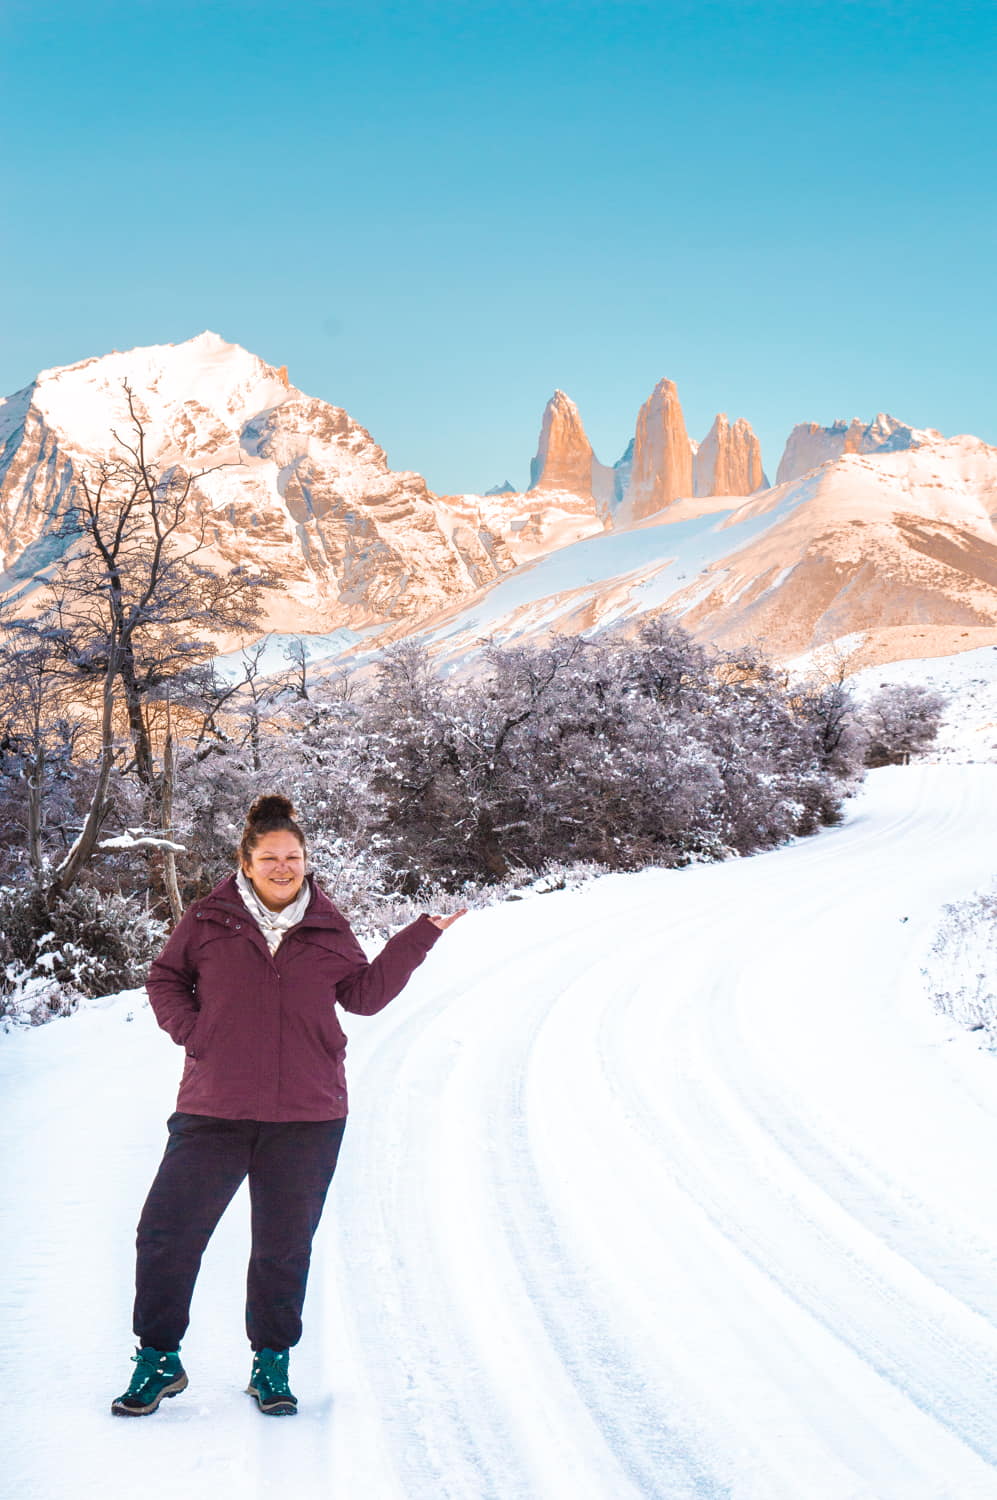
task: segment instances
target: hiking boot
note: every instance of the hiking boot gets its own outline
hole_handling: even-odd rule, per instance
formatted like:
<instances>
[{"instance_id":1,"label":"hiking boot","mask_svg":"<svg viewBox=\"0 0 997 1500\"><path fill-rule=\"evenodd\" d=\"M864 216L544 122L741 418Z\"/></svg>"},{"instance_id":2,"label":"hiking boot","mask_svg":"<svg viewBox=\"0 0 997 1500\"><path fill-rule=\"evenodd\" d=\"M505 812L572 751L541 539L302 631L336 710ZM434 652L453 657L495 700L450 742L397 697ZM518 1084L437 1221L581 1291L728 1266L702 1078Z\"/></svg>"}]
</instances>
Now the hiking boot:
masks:
<instances>
[{"instance_id":1,"label":"hiking boot","mask_svg":"<svg viewBox=\"0 0 997 1500\"><path fill-rule=\"evenodd\" d=\"M112 1414L127 1416L142 1416L156 1411L162 1399L175 1396L187 1387L188 1379L180 1361L179 1352L166 1352L143 1346L132 1358L136 1368L128 1390L111 1404Z\"/></svg>"},{"instance_id":2,"label":"hiking boot","mask_svg":"<svg viewBox=\"0 0 997 1500\"><path fill-rule=\"evenodd\" d=\"M257 1400L260 1411L268 1415L291 1415L297 1412L297 1398L291 1393L288 1383L288 1350L277 1351L265 1348L254 1353L251 1379L246 1391Z\"/></svg>"}]
</instances>

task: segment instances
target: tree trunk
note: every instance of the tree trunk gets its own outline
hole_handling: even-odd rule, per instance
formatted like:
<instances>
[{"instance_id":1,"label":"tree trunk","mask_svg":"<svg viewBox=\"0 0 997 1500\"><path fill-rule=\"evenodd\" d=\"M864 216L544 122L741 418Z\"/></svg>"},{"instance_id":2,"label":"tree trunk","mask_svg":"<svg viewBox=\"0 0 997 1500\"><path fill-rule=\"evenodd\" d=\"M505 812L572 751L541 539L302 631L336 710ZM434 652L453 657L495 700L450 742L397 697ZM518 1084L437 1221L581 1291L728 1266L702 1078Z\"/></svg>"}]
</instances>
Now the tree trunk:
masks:
<instances>
[{"instance_id":1,"label":"tree trunk","mask_svg":"<svg viewBox=\"0 0 997 1500\"><path fill-rule=\"evenodd\" d=\"M173 841L172 819L173 795L175 776L175 760L172 727L168 726L164 749L161 807L161 826L163 835ZM177 877L175 852L171 849L164 851L164 882L174 927L180 921L182 914L182 906Z\"/></svg>"},{"instance_id":2,"label":"tree trunk","mask_svg":"<svg viewBox=\"0 0 997 1500\"><path fill-rule=\"evenodd\" d=\"M42 817L42 803L45 760L44 749L39 748L34 758L26 778L27 792L27 827L29 859L36 884L41 885L43 866L41 843Z\"/></svg>"},{"instance_id":3,"label":"tree trunk","mask_svg":"<svg viewBox=\"0 0 997 1500\"><path fill-rule=\"evenodd\" d=\"M117 643L112 640L104 683L101 728L101 749L97 779L83 827L61 864L57 867L54 878L46 890L46 900L50 905L60 896L69 890L93 854L107 808L105 800L114 756L113 723L114 685L118 670Z\"/></svg>"},{"instance_id":4,"label":"tree trunk","mask_svg":"<svg viewBox=\"0 0 997 1500\"><path fill-rule=\"evenodd\" d=\"M142 709L141 695L135 675L134 662L130 648L126 647L121 653L120 674L125 696L127 714L135 758L135 770L145 792L150 825L154 818L158 821L158 800L154 756L148 728Z\"/></svg>"}]
</instances>

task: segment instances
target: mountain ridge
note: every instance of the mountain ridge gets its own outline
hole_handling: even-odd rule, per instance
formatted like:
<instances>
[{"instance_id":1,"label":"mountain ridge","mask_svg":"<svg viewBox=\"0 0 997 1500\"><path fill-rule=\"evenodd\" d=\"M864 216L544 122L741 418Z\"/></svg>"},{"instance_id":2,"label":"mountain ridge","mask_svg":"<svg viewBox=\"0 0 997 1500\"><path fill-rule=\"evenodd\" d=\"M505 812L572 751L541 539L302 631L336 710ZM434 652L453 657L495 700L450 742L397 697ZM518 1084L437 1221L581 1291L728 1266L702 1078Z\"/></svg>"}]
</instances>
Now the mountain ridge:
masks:
<instances>
[{"instance_id":1,"label":"mountain ridge","mask_svg":"<svg viewBox=\"0 0 997 1500\"><path fill-rule=\"evenodd\" d=\"M633 438L613 467L597 460L575 403L561 390L546 405L528 492L500 486L488 494L436 495L415 471L393 470L373 436L344 410L301 392L280 368L206 330L184 342L116 352L45 371L0 404L0 590L21 589L58 557L60 533L81 468L107 456L128 422L126 383L145 424L149 448L158 463L213 469L194 486L192 521L207 530L206 562L223 569L253 560L278 572L286 589L269 602L266 629L325 634L342 630L381 640L416 631L432 637L446 620L475 617L476 603L522 575L529 595L543 560L572 548L571 561L584 558L585 577L514 610L524 629L598 629L646 610L667 608L698 634L721 640L760 639L778 655L800 655L836 634L901 629L912 613L926 627L979 629L997 621L996 450L971 437L948 439L881 413L871 422L799 423L787 441L776 485L768 485L751 425L720 412L703 442L689 440L675 382L662 378L640 411ZM681 573L694 540L704 557L693 582Z\"/></svg>"}]
</instances>

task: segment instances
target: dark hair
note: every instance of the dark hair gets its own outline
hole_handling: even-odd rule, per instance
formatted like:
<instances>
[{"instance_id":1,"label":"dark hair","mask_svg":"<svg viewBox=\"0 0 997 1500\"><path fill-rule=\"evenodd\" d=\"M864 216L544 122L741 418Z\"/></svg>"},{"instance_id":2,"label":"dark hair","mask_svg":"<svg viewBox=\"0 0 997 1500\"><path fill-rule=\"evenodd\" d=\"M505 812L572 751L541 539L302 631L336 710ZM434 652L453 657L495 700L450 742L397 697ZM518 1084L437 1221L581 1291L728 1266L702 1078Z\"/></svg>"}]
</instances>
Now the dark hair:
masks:
<instances>
[{"instance_id":1,"label":"dark hair","mask_svg":"<svg viewBox=\"0 0 997 1500\"><path fill-rule=\"evenodd\" d=\"M289 799L276 793L258 797L249 809L238 851L240 866L249 862L252 851L263 836L271 832L284 831L292 833L300 842L302 849L306 849L305 835L295 819L295 810Z\"/></svg>"}]
</instances>

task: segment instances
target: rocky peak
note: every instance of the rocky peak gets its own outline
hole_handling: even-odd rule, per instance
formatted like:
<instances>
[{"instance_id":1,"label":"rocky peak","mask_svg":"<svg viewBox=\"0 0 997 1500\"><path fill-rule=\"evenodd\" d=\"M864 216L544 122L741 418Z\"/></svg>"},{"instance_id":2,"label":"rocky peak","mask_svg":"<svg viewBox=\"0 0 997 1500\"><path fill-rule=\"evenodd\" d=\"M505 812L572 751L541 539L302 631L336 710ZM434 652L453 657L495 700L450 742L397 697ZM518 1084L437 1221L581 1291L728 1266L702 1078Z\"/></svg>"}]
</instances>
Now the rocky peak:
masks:
<instances>
[{"instance_id":1,"label":"rocky peak","mask_svg":"<svg viewBox=\"0 0 997 1500\"><path fill-rule=\"evenodd\" d=\"M631 522L652 515L679 497L693 495L692 451L675 383L662 378L642 407L638 417L628 481L622 495L620 521Z\"/></svg>"},{"instance_id":2,"label":"rocky peak","mask_svg":"<svg viewBox=\"0 0 997 1500\"><path fill-rule=\"evenodd\" d=\"M740 417L731 426L725 413L719 413L707 436L695 451L693 462L693 483L695 496L724 495L748 495L769 485L762 468L760 445L749 423Z\"/></svg>"},{"instance_id":3,"label":"rocky peak","mask_svg":"<svg viewBox=\"0 0 997 1500\"><path fill-rule=\"evenodd\" d=\"M531 463L530 491L566 491L595 502L598 507L607 507L612 497L614 484L613 471L597 461L587 437L577 406L564 392L557 390L548 402L544 411L537 453Z\"/></svg>"},{"instance_id":4,"label":"rocky peak","mask_svg":"<svg viewBox=\"0 0 997 1500\"><path fill-rule=\"evenodd\" d=\"M847 453L868 453L904 450L917 445L922 436L910 427L885 413L879 413L872 422L866 424L856 417L849 422L839 419L828 427L813 423L798 424L790 433L777 473L777 484L795 478Z\"/></svg>"},{"instance_id":5,"label":"rocky peak","mask_svg":"<svg viewBox=\"0 0 997 1500\"><path fill-rule=\"evenodd\" d=\"M0 402L0 567L7 571L0 592L52 562L67 545L60 524L81 473L117 449L115 435L129 432L126 383L145 426L146 450L153 463L205 470L192 492L189 524L205 540L207 564L224 569L250 563L271 566L286 588L268 599L268 627L279 629L361 628L424 616L513 566L504 544L484 528L458 527L418 474L390 470L383 451L347 412L304 394L258 357L208 331L182 344L133 349L42 373L30 389Z\"/></svg>"}]
</instances>

